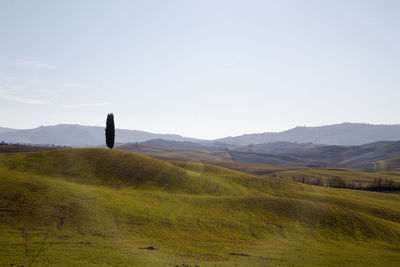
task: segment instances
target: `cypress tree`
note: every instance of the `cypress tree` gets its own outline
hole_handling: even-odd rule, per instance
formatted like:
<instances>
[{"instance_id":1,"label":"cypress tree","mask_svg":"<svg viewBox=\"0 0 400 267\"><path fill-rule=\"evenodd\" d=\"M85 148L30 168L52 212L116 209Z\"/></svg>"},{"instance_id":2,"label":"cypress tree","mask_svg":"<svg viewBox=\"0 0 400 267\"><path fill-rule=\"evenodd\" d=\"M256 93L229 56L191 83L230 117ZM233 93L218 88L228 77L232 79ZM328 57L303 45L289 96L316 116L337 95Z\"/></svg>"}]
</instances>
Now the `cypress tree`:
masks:
<instances>
[{"instance_id":1,"label":"cypress tree","mask_svg":"<svg viewBox=\"0 0 400 267\"><path fill-rule=\"evenodd\" d=\"M113 148L114 144L115 136L115 132L114 117L112 113L111 113L107 115L106 126L105 133L107 148L108 146L111 150Z\"/></svg>"}]
</instances>

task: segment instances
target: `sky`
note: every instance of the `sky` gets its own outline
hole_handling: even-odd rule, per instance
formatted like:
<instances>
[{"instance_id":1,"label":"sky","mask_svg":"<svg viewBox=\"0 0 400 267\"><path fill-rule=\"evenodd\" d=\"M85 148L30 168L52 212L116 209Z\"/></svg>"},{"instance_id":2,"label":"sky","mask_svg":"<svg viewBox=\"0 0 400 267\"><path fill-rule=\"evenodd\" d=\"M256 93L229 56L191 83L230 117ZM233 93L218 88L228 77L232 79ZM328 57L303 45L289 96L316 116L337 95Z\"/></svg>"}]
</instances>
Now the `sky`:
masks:
<instances>
[{"instance_id":1,"label":"sky","mask_svg":"<svg viewBox=\"0 0 400 267\"><path fill-rule=\"evenodd\" d=\"M313 126L347 122L360 122L378 124L400 124L400 1L308 0L277 1L227 0L93 1L40 1L2 0L0 6L0 127L24 129L63 123L104 126L107 113L114 113L116 128L143 130L158 133L173 133L192 137L208 139L252 133L286 130L298 126Z\"/></svg>"}]
</instances>

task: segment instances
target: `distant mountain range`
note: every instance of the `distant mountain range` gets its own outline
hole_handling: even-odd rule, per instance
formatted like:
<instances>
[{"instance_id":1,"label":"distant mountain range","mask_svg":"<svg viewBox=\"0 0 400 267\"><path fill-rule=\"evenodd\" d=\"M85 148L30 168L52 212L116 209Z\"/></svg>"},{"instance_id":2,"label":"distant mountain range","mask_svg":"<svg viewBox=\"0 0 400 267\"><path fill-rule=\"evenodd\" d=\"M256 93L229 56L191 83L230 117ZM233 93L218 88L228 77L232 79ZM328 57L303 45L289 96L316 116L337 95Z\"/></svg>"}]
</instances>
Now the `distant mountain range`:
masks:
<instances>
[{"instance_id":1,"label":"distant mountain range","mask_svg":"<svg viewBox=\"0 0 400 267\"><path fill-rule=\"evenodd\" d=\"M377 125L353 123L334 124L333 125L316 127L297 127L293 129L281 132L271 133L250 134L234 137L228 137L215 140L203 140L172 134L158 134L135 130L130 130L116 129L116 144L143 142L147 142L153 140L148 144L184 148L189 148L207 150L236 150L241 152L272 153L297 152L306 150L310 148L315 148L321 145L334 145L351 146L358 145L380 141L395 141L400 140L400 125ZM29 144L46 144L63 145L75 147L96 146L102 146L104 143L104 127L92 126L86 126L66 124L51 126L43 126L38 128L26 130L20 130L5 128L0 128L0 141ZM263 146L251 147L258 144L268 144ZM174 144L168 141L176 141ZM299 143L294 146L293 143ZM268 143L276 143L273 145Z\"/></svg>"},{"instance_id":2,"label":"distant mountain range","mask_svg":"<svg viewBox=\"0 0 400 267\"><path fill-rule=\"evenodd\" d=\"M42 126L34 129L24 130L19 130L4 128L0 128L0 142L3 141L10 143L35 144L50 144L77 147L91 147L104 145L105 139L105 134L104 127L92 126L86 126L67 124L59 124L61 125L49 126ZM171 134L156 134L143 131L133 130L116 129L116 143L141 142L153 139L160 139L180 141L198 141L198 139L182 137L182 136Z\"/></svg>"},{"instance_id":3,"label":"distant mountain range","mask_svg":"<svg viewBox=\"0 0 400 267\"><path fill-rule=\"evenodd\" d=\"M0 133L3 133L15 131L15 129L7 128L0 127Z\"/></svg>"},{"instance_id":4,"label":"distant mountain range","mask_svg":"<svg viewBox=\"0 0 400 267\"><path fill-rule=\"evenodd\" d=\"M395 141L400 140L400 125L378 125L355 123L345 123L339 124L316 127L297 127L293 129L281 132L273 133L250 134L234 137L228 137L219 139L215 141L228 144L243 146L251 144L269 143L274 142L281 141L303 143L309 143L331 145L343 145L345 146L358 145L380 141Z\"/></svg>"}]
</instances>

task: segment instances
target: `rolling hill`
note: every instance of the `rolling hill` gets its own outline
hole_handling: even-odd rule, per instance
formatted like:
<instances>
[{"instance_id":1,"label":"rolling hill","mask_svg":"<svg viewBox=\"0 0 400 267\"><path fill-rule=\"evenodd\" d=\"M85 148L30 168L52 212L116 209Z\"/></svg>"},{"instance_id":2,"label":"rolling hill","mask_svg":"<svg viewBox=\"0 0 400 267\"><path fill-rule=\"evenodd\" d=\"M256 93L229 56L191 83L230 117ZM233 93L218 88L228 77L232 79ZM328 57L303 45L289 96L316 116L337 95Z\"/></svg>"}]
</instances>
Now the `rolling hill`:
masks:
<instances>
[{"instance_id":1,"label":"rolling hill","mask_svg":"<svg viewBox=\"0 0 400 267\"><path fill-rule=\"evenodd\" d=\"M0 265L27 265L32 262L41 266L73 266L172 266L184 264L190 266L313 266L398 266L400 262L400 195L319 187L302 184L275 177L251 175L206 164L178 162L173 164L134 153L101 149L68 149L52 151L10 154L0 154ZM35 258L42 247L42 252Z\"/></svg>"},{"instance_id":2,"label":"rolling hill","mask_svg":"<svg viewBox=\"0 0 400 267\"><path fill-rule=\"evenodd\" d=\"M368 171L372 171L376 170L376 162L382 160L398 157L400 156L400 142L383 141L357 146L323 146L296 153L275 153L267 154L229 151L233 161L241 162L269 164L287 166L302 166L325 167L335 167L359 169Z\"/></svg>"},{"instance_id":3,"label":"rolling hill","mask_svg":"<svg viewBox=\"0 0 400 267\"><path fill-rule=\"evenodd\" d=\"M314 167L333 167L358 169L367 171L384 170L382 163L379 168L376 162L380 161L400 157L400 141L383 141L357 146L326 146L310 144L302 144L279 142L281 143L264 144L241 147L223 151L211 150L188 149L140 144L130 144L117 146L117 149L145 154L163 159L178 160L192 160L190 159L224 161L273 165L277 166ZM298 152L282 153L262 153L265 151L297 151ZM399 161L394 161L389 165L393 168L400 168L400 166L395 167L394 163ZM253 152L244 152L248 150Z\"/></svg>"}]
</instances>

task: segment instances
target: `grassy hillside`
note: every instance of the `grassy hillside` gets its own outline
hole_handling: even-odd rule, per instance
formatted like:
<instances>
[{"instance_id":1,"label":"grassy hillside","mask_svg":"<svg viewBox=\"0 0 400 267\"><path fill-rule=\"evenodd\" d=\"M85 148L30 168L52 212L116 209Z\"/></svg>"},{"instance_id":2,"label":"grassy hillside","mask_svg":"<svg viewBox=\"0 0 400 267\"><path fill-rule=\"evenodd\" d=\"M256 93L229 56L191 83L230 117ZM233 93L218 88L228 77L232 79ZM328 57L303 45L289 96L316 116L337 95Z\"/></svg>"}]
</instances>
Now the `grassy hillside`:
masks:
<instances>
[{"instance_id":1,"label":"grassy hillside","mask_svg":"<svg viewBox=\"0 0 400 267\"><path fill-rule=\"evenodd\" d=\"M190 162L173 164L133 153L100 149L72 149L36 153L0 154L0 265L18 264L27 266L42 247L43 251L33 262L38 266L172 266L186 264L193 266L344 266L399 266L400 259L400 195L326 188L297 183L278 178L255 176L211 165Z\"/></svg>"}]
</instances>

